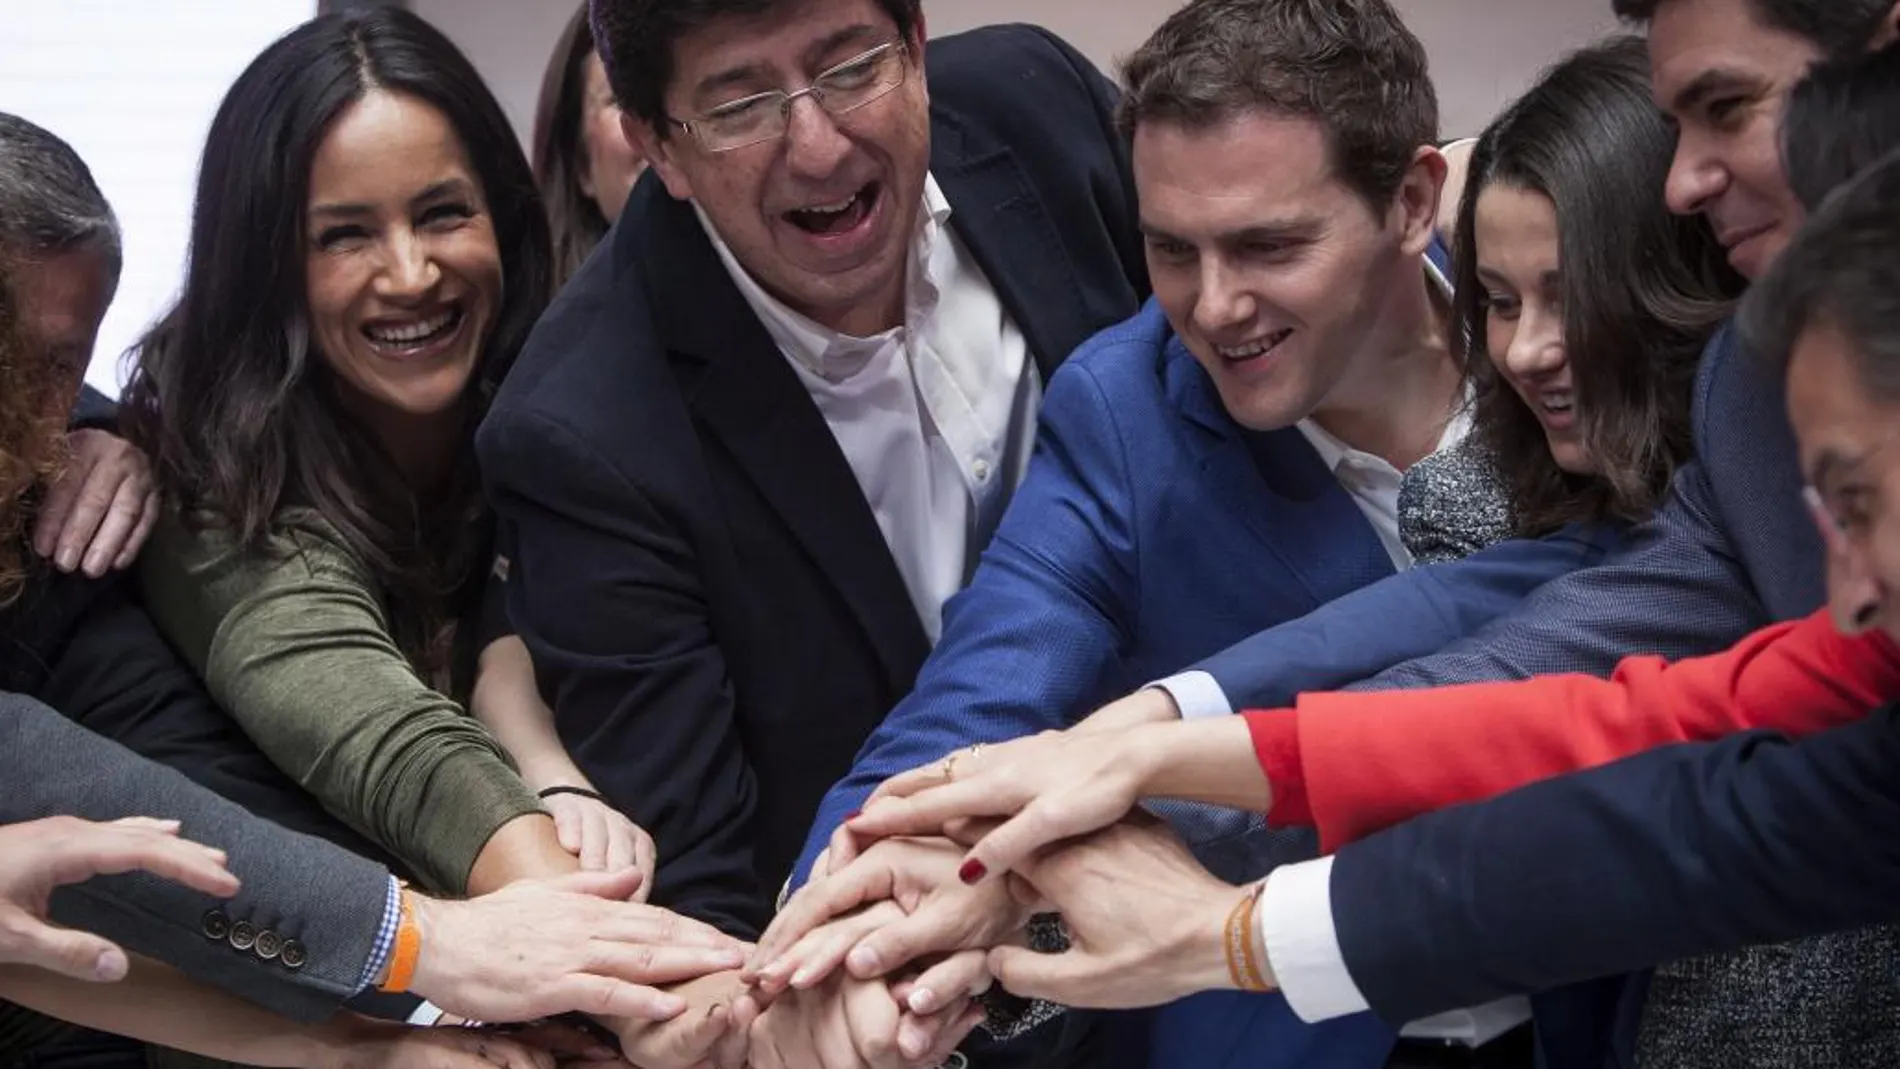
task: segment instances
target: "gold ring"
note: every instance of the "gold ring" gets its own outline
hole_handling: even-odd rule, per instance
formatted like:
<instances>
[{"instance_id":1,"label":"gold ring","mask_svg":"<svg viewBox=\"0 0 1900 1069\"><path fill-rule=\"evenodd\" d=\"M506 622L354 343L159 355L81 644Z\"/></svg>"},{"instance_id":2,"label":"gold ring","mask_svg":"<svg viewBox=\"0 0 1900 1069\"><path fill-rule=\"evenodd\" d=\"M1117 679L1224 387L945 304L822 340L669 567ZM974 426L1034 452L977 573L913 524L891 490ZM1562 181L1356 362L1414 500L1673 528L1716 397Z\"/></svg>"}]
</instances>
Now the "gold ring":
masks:
<instances>
[{"instance_id":1,"label":"gold ring","mask_svg":"<svg viewBox=\"0 0 1900 1069\"><path fill-rule=\"evenodd\" d=\"M964 750L953 752L944 758L941 768L941 774L945 783L954 782L954 769L960 757L967 756L973 759L978 758L985 744L977 743Z\"/></svg>"}]
</instances>

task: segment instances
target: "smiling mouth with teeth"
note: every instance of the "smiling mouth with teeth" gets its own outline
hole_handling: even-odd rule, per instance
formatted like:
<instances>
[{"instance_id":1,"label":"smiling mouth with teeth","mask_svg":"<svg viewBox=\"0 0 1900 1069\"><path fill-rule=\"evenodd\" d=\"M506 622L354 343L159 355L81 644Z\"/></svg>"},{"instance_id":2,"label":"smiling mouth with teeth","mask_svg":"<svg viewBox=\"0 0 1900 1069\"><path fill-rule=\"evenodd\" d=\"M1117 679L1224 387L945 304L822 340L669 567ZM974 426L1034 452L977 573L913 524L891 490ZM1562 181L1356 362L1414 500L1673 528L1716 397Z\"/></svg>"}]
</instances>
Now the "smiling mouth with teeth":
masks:
<instances>
[{"instance_id":1,"label":"smiling mouth with teeth","mask_svg":"<svg viewBox=\"0 0 1900 1069\"><path fill-rule=\"evenodd\" d=\"M858 226L869 214L876 201L879 190L878 183L870 183L848 198L833 204L812 206L787 212L784 217L801 230L820 236L846 232Z\"/></svg>"},{"instance_id":2,"label":"smiling mouth with teeth","mask_svg":"<svg viewBox=\"0 0 1900 1069\"><path fill-rule=\"evenodd\" d=\"M1225 347L1217 347L1218 354L1225 360L1238 363L1256 358L1271 352L1292 335L1293 331L1290 327L1273 333L1261 339L1243 346Z\"/></svg>"},{"instance_id":3,"label":"smiling mouth with teeth","mask_svg":"<svg viewBox=\"0 0 1900 1069\"><path fill-rule=\"evenodd\" d=\"M460 326L463 316L461 308L457 304L427 319L398 325L363 325L361 333L376 347L385 349L412 350L424 347L454 332Z\"/></svg>"},{"instance_id":4,"label":"smiling mouth with teeth","mask_svg":"<svg viewBox=\"0 0 1900 1069\"><path fill-rule=\"evenodd\" d=\"M1555 414L1569 413L1574 407L1574 396L1568 392L1559 394L1546 394L1540 400L1541 407L1546 411Z\"/></svg>"}]
</instances>

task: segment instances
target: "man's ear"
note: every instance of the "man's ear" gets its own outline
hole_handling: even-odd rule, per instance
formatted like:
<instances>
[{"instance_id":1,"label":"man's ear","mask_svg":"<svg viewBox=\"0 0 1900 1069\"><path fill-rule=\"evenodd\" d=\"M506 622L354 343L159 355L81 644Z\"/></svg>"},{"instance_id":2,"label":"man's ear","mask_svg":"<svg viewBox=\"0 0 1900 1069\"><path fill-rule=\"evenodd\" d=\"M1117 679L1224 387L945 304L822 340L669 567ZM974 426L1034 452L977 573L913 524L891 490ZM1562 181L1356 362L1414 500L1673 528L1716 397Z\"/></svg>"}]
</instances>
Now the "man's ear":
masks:
<instances>
[{"instance_id":1,"label":"man's ear","mask_svg":"<svg viewBox=\"0 0 1900 1069\"><path fill-rule=\"evenodd\" d=\"M909 38L906 45L912 67L912 74L917 80L927 102L928 98L927 80L924 75L925 69L925 50L928 36L923 7L919 3L916 7L916 15Z\"/></svg>"},{"instance_id":2,"label":"man's ear","mask_svg":"<svg viewBox=\"0 0 1900 1069\"><path fill-rule=\"evenodd\" d=\"M1401 230L1402 247L1407 253L1422 255L1429 247L1434 235L1448 172L1448 164L1444 155L1434 146L1427 145L1418 147L1402 181L1392 209L1397 214Z\"/></svg>"},{"instance_id":3,"label":"man's ear","mask_svg":"<svg viewBox=\"0 0 1900 1069\"><path fill-rule=\"evenodd\" d=\"M639 118L624 109L619 116L623 134L661 178L671 196L681 201L692 198L691 181L676 161L678 154L693 151L695 146L689 143L690 134L682 130L669 133L673 136L663 136L655 124Z\"/></svg>"}]
</instances>

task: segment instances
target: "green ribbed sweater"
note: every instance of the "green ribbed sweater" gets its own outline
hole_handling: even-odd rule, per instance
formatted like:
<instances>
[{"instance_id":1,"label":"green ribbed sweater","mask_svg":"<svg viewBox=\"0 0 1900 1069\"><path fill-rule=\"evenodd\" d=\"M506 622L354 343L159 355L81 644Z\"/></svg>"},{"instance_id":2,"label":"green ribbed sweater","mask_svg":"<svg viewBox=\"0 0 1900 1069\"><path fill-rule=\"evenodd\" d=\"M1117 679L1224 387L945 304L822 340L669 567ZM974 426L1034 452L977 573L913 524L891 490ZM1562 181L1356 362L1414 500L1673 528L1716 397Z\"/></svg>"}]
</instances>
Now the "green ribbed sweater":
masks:
<instances>
[{"instance_id":1,"label":"green ribbed sweater","mask_svg":"<svg viewBox=\"0 0 1900 1069\"><path fill-rule=\"evenodd\" d=\"M159 626L205 681L214 699L237 720L265 754L342 821L385 848L436 891L461 894L480 849L500 826L524 814L543 811L495 739L456 702L427 686L392 640L382 601L368 570L328 524L316 518L281 523L265 552L239 553L223 531L190 529L174 515L165 516L141 554L140 573L149 609Z\"/></svg>"}]
</instances>

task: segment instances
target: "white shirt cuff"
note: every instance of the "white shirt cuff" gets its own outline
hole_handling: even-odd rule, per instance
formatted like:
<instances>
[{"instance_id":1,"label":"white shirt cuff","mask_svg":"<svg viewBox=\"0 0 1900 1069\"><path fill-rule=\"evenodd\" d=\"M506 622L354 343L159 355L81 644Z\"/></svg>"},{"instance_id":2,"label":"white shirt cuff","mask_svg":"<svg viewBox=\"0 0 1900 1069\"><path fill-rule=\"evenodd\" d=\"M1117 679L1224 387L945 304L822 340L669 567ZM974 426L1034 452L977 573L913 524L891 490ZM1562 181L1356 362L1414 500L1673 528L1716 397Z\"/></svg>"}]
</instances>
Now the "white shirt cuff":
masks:
<instances>
[{"instance_id":1,"label":"white shirt cuff","mask_svg":"<svg viewBox=\"0 0 1900 1069\"><path fill-rule=\"evenodd\" d=\"M1160 680L1149 685L1167 692L1175 703L1183 720L1232 715L1234 711L1228 699L1212 675L1204 671L1189 671Z\"/></svg>"},{"instance_id":2,"label":"white shirt cuff","mask_svg":"<svg viewBox=\"0 0 1900 1069\"><path fill-rule=\"evenodd\" d=\"M1330 879L1334 858L1330 856L1312 861L1278 867L1268 877L1256 912L1262 940L1274 978L1292 1010L1303 1022L1312 1023L1365 1011L1371 1008L1349 973L1339 945L1330 899Z\"/></svg>"}]
</instances>

